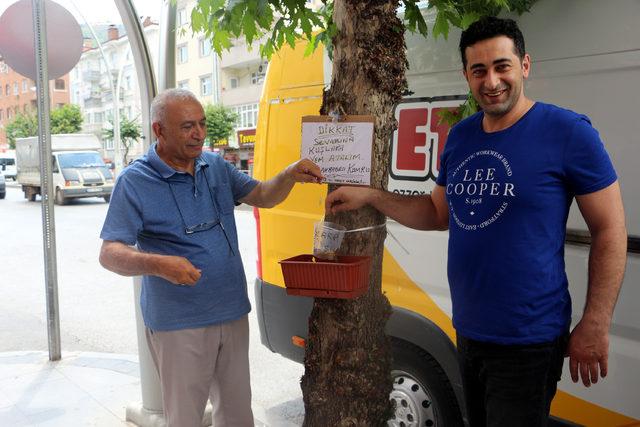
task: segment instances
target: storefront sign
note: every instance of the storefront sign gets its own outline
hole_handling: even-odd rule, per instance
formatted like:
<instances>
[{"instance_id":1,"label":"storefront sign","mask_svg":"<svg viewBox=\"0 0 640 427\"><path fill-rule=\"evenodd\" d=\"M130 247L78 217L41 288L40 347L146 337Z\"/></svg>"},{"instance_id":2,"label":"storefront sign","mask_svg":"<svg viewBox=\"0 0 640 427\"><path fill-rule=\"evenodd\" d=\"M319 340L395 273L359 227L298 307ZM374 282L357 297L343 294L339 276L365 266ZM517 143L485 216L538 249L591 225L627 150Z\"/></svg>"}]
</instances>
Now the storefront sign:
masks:
<instances>
[{"instance_id":1,"label":"storefront sign","mask_svg":"<svg viewBox=\"0 0 640 427\"><path fill-rule=\"evenodd\" d=\"M253 147L255 143L256 137L256 128L252 129L248 129L238 130L237 133L238 142L240 147Z\"/></svg>"},{"instance_id":2,"label":"storefront sign","mask_svg":"<svg viewBox=\"0 0 640 427\"><path fill-rule=\"evenodd\" d=\"M211 146L213 150L217 149L226 148L230 145L229 144L227 139L220 139L222 140L215 141L211 143Z\"/></svg>"}]
</instances>

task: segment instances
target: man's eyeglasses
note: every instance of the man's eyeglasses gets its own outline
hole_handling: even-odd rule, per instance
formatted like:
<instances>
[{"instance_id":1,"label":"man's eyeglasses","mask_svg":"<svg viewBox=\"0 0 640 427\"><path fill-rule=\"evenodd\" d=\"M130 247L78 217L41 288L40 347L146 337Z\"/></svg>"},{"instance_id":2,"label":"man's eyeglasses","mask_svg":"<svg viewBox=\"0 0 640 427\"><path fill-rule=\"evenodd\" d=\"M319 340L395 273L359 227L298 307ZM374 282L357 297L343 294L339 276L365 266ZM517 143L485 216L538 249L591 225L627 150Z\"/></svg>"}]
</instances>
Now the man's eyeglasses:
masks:
<instances>
[{"instance_id":1,"label":"man's eyeglasses","mask_svg":"<svg viewBox=\"0 0 640 427\"><path fill-rule=\"evenodd\" d=\"M215 216L217 219L197 224L191 226L187 226L179 203L175 194L174 188L171 184L171 180L166 180L170 188L170 190L184 226L185 234L190 235L198 232L202 232L210 230L219 225L224 235L232 254L235 255L234 251L224 226L220 219L219 212L215 197L211 193L211 188L207 177L206 176L206 171L204 171L203 175L207 184L207 190L208 188Z\"/></svg>"}]
</instances>

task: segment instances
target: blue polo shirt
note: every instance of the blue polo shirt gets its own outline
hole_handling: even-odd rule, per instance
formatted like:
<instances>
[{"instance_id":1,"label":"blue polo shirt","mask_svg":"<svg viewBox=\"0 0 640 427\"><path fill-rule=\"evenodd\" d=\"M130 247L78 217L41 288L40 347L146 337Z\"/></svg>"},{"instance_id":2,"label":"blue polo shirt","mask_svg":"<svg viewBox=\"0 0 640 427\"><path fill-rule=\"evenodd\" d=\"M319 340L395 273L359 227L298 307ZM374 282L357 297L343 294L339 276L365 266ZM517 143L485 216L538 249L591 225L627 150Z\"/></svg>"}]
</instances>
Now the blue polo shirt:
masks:
<instances>
[{"instance_id":1,"label":"blue polo shirt","mask_svg":"<svg viewBox=\"0 0 640 427\"><path fill-rule=\"evenodd\" d=\"M141 309L145 325L154 330L175 330L201 327L234 320L248 313L251 307L247 296L246 279L239 250L234 215L235 202L247 195L259 182L240 172L218 155L205 151L196 159L194 176L174 170L159 157L154 144L145 156L127 167L118 177L100 237L104 240L134 245L144 252L185 257L203 273L195 286L178 286L158 276L144 276L142 282Z\"/></svg>"}]
</instances>

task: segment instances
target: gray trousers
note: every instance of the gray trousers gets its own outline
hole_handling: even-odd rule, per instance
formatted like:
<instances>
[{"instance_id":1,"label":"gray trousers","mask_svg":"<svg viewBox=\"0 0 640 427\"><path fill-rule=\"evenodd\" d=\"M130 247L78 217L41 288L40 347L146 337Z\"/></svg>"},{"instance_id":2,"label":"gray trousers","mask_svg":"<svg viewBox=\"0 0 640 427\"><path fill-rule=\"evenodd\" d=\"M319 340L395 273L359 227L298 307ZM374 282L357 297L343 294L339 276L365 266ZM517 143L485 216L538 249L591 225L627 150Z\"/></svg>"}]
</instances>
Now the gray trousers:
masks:
<instances>
[{"instance_id":1,"label":"gray trousers","mask_svg":"<svg viewBox=\"0 0 640 427\"><path fill-rule=\"evenodd\" d=\"M168 427L201 427L207 398L211 399L213 410L213 427L254 427L254 422L251 407L251 397L248 354L249 336L248 319L246 315L239 319L231 322L201 328L172 331L153 331L147 328L146 335L150 350L160 377L164 412Z\"/></svg>"}]
</instances>

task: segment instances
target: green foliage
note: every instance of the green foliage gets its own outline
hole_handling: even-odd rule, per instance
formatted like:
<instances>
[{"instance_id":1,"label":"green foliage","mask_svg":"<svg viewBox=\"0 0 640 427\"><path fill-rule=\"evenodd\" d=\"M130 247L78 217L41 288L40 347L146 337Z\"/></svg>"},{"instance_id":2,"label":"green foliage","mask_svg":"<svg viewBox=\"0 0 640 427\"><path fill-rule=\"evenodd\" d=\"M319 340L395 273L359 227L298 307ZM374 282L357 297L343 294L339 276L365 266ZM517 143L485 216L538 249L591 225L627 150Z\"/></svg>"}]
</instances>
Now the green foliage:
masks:
<instances>
[{"instance_id":1,"label":"green foliage","mask_svg":"<svg viewBox=\"0 0 640 427\"><path fill-rule=\"evenodd\" d=\"M50 118L51 134L69 133L76 133L80 131L83 121L83 117L78 105L67 104L60 108L51 111ZM6 125L5 129L8 141L11 148L15 148L15 138L35 136L38 134L38 119L35 113L28 112L26 113L18 113L12 121Z\"/></svg>"},{"instance_id":2,"label":"green foliage","mask_svg":"<svg viewBox=\"0 0 640 427\"><path fill-rule=\"evenodd\" d=\"M122 144L126 147L130 147L132 142L142 137L142 133L141 128L135 118L130 120L123 116L120 121L120 136ZM103 136L107 139L113 139L114 135L113 120L109 120L111 127L104 129Z\"/></svg>"},{"instance_id":3,"label":"green foliage","mask_svg":"<svg viewBox=\"0 0 640 427\"><path fill-rule=\"evenodd\" d=\"M454 110L450 110L444 109L439 111L438 114L440 118L438 124L447 123L451 127L463 119L467 117L472 115L478 111L478 105L476 101L472 96L471 92L469 92L465 101L458 108Z\"/></svg>"},{"instance_id":4,"label":"green foliage","mask_svg":"<svg viewBox=\"0 0 640 427\"><path fill-rule=\"evenodd\" d=\"M18 113L12 121L5 126L6 136L11 149L15 149L15 139L17 138L33 136L37 135L38 131L38 120L35 115L27 113Z\"/></svg>"},{"instance_id":5,"label":"green foliage","mask_svg":"<svg viewBox=\"0 0 640 427\"><path fill-rule=\"evenodd\" d=\"M449 31L451 25L465 30L472 23L484 16L494 16L503 11L514 12L521 14L529 10L531 6L536 0L429 0L427 8L437 10L435 21L433 25L432 32L435 38L442 36L447 39ZM425 3L414 0L401 0L405 10L404 14L405 26L409 31L428 36L428 26L420 10L419 3Z\"/></svg>"},{"instance_id":6,"label":"green foliage","mask_svg":"<svg viewBox=\"0 0 640 427\"><path fill-rule=\"evenodd\" d=\"M309 8L304 0L199 0L191 13L191 28L194 33L202 33L211 43L214 50L219 54L231 48L234 40L243 37L249 46L255 40L261 40L260 52L263 57L270 58L285 42L293 48L297 40L302 39L308 40L313 47L309 49L309 54L321 42L327 44L335 34L336 30L332 21L333 1L326 1L323 7L315 11Z\"/></svg>"},{"instance_id":7,"label":"green foliage","mask_svg":"<svg viewBox=\"0 0 640 427\"><path fill-rule=\"evenodd\" d=\"M123 163L126 166L128 154L134 142L142 137L142 132L141 127L136 118L130 120L125 117L121 117L120 122L120 141L124 149L122 153ZM109 120L111 127L103 130L103 137L107 139L113 139L114 135L113 120Z\"/></svg>"},{"instance_id":8,"label":"green foliage","mask_svg":"<svg viewBox=\"0 0 640 427\"><path fill-rule=\"evenodd\" d=\"M72 104L66 104L66 105L51 111L50 121L51 120L51 134L70 133L78 133L81 129L83 121L83 116L79 106Z\"/></svg>"},{"instance_id":9,"label":"green foliage","mask_svg":"<svg viewBox=\"0 0 640 427\"><path fill-rule=\"evenodd\" d=\"M228 140L232 133L238 118L238 114L223 105L213 105L209 104L204 107L207 127L207 139L211 147L219 141Z\"/></svg>"}]
</instances>

